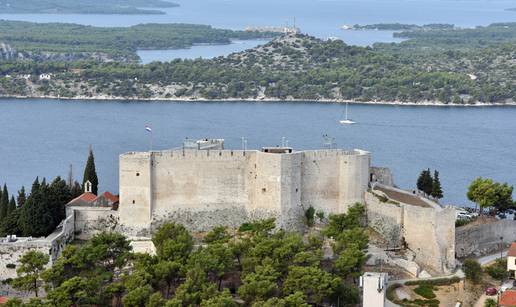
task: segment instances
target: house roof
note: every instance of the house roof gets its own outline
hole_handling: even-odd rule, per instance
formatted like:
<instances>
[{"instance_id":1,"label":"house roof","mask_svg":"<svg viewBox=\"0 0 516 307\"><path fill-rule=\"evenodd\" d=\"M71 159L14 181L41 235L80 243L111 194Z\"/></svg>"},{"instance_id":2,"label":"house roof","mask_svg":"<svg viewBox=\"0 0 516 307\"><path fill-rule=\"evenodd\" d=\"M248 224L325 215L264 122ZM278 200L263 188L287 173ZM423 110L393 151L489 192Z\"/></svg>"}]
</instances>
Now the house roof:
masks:
<instances>
[{"instance_id":1,"label":"house roof","mask_svg":"<svg viewBox=\"0 0 516 307\"><path fill-rule=\"evenodd\" d=\"M0 304L6 304L8 302L8 298L4 296L0 296Z\"/></svg>"},{"instance_id":2,"label":"house roof","mask_svg":"<svg viewBox=\"0 0 516 307\"><path fill-rule=\"evenodd\" d=\"M82 194L69 202L68 205L84 202L88 203L92 203L97 197L95 194L88 192L86 192Z\"/></svg>"},{"instance_id":3,"label":"house roof","mask_svg":"<svg viewBox=\"0 0 516 307\"><path fill-rule=\"evenodd\" d=\"M511 246L508 252L508 256L515 257L516 257L516 242L513 242L511 245Z\"/></svg>"},{"instance_id":4,"label":"house roof","mask_svg":"<svg viewBox=\"0 0 516 307\"><path fill-rule=\"evenodd\" d=\"M120 202L119 201L119 197L115 195L112 194L112 193L105 191L107 192L105 192L101 195L108 200L114 203Z\"/></svg>"},{"instance_id":5,"label":"house roof","mask_svg":"<svg viewBox=\"0 0 516 307\"><path fill-rule=\"evenodd\" d=\"M505 290L501 295L499 305L502 306L507 307L511 307L516 306L516 290Z\"/></svg>"}]
</instances>

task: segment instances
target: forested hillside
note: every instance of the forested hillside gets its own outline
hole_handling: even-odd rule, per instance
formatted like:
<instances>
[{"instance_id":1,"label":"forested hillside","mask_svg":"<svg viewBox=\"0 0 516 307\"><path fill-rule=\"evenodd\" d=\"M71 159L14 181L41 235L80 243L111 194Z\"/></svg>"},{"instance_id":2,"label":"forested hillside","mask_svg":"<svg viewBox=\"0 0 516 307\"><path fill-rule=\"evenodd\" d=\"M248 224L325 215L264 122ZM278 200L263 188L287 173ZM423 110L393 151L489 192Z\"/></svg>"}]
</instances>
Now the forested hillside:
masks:
<instances>
[{"instance_id":1,"label":"forested hillside","mask_svg":"<svg viewBox=\"0 0 516 307\"><path fill-rule=\"evenodd\" d=\"M403 33L409 40L399 44L377 44L372 47L350 46L339 40L322 40L306 35L285 35L259 47L230 55L209 60L177 60L166 63L152 63L145 65L118 62L92 61L47 62L24 61L0 61L0 95L11 96L77 98L166 99L211 99L353 101L376 102L450 103L459 104L484 103L514 103L516 99L516 42L516 24L497 24L492 26L466 30L456 29L415 30ZM167 43L167 38L147 41L127 38L127 45L120 44L117 50L130 49L139 44L158 45ZM39 80L38 76L43 73L52 75L50 79ZM39 45L36 41L27 44L25 38L18 44ZM117 48L117 44L109 42L106 48Z\"/></svg>"},{"instance_id":2,"label":"forested hillside","mask_svg":"<svg viewBox=\"0 0 516 307\"><path fill-rule=\"evenodd\" d=\"M232 39L248 39L268 37L274 37L273 33L263 33L217 29L205 25L183 24L144 24L128 27L96 27L74 24L52 23L37 23L17 21L0 21L0 42L17 51L16 58L21 59L46 60L57 60L66 61L82 59L96 59L102 61L111 61L128 62L140 60L136 54L137 49L167 49L188 48L195 44L229 44Z\"/></svg>"}]
</instances>

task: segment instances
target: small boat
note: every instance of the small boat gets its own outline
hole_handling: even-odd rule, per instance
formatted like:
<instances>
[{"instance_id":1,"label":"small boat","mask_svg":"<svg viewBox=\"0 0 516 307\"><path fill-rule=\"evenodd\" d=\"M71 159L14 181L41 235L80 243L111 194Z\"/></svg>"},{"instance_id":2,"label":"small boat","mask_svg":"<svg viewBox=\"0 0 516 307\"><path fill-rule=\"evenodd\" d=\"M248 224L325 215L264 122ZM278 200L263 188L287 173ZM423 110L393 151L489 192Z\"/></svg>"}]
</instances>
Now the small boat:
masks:
<instances>
[{"instance_id":1,"label":"small boat","mask_svg":"<svg viewBox=\"0 0 516 307\"><path fill-rule=\"evenodd\" d=\"M348 118L348 104L346 101L345 117L338 122L343 125L348 125L355 124L356 122Z\"/></svg>"}]
</instances>

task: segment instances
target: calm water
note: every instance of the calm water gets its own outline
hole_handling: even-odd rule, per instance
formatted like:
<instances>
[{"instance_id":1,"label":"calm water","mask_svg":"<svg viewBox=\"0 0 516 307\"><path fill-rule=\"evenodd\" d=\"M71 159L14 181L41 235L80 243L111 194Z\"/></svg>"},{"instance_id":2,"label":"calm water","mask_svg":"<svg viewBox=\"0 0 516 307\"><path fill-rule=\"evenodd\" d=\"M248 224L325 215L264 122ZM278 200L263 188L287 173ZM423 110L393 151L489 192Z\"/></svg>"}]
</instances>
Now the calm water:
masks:
<instances>
[{"instance_id":1,"label":"calm water","mask_svg":"<svg viewBox=\"0 0 516 307\"><path fill-rule=\"evenodd\" d=\"M268 42L268 40L241 40L239 41L234 41L230 44L226 45L196 45L188 49L155 50L140 50L137 52L143 64L147 64L153 61L168 61L175 58L190 59L203 58L207 59L221 56L225 56L235 52L243 51Z\"/></svg>"},{"instance_id":2,"label":"calm water","mask_svg":"<svg viewBox=\"0 0 516 307\"><path fill-rule=\"evenodd\" d=\"M226 139L227 148L241 148L241 136L248 137L248 148L280 144L283 135L295 149L312 149L322 147L322 134L334 136L338 145L345 148L361 148L373 151L373 165L388 166L393 170L396 183L403 188L412 188L421 169L428 167L440 170L447 203L467 204L465 194L468 183L477 176L484 176L516 184L516 108L506 107L472 108L377 106L367 105L350 105L351 117L359 123L348 127L340 126L337 122L343 109L343 105L308 103L249 103L243 102L221 103L121 102L0 99L3 128L0 132L0 182L7 182L11 191L23 185L29 186L37 174L49 178L59 175L66 177L69 164L73 164L77 178L81 178L89 145L93 145L102 190L118 191L118 155L128 151L148 150L150 141L144 126L150 124L154 131L154 149L165 149L179 146L183 138L221 137Z\"/></svg>"},{"instance_id":3,"label":"calm water","mask_svg":"<svg viewBox=\"0 0 516 307\"><path fill-rule=\"evenodd\" d=\"M514 1L492 0L467 0L463 1L447 0L280 0L175 0L181 7L165 9L166 15L92 15L0 14L0 19L8 19L44 22L67 22L101 26L127 26L143 23L189 23L208 24L216 27L234 29L243 29L248 26L280 26L293 23L294 19L303 32L323 38L331 36L343 39L346 43L356 45L369 45L375 42L395 42L400 40L392 39L392 32L384 31L344 31L339 28L344 24L403 23L417 24L436 23L450 23L465 27L501 22L516 21L516 12L505 11L505 9L516 6ZM156 52L154 60L170 60L167 52ZM211 57L212 50L206 49L206 53L200 56Z\"/></svg>"}]
</instances>

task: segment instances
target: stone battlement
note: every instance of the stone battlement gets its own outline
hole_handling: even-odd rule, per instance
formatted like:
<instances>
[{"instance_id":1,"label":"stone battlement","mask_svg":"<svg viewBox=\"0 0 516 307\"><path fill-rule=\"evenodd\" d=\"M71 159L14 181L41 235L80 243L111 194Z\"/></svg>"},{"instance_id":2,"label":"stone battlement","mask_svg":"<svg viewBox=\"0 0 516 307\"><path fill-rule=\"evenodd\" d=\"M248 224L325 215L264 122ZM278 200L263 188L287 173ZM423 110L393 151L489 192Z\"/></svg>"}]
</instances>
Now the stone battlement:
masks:
<instances>
[{"instance_id":1,"label":"stone battlement","mask_svg":"<svg viewBox=\"0 0 516 307\"><path fill-rule=\"evenodd\" d=\"M176 149L172 150L153 151L145 152L128 152L121 155L120 158L148 158L152 155L154 157L167 157L179 159L204 158L218 158L216 157L225 158L243 158L247 156L260 153L264 154L285 155L303 154L305 156L309 158L328 157L348 156L369 155L369 152L357 149L352 150L332 149L311 150L301 151L294 151L290 153L269 153L258 150L207 150L185 149Z\"/></svg>"}]
</instances>

